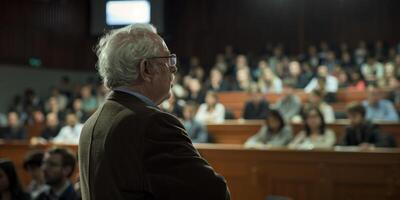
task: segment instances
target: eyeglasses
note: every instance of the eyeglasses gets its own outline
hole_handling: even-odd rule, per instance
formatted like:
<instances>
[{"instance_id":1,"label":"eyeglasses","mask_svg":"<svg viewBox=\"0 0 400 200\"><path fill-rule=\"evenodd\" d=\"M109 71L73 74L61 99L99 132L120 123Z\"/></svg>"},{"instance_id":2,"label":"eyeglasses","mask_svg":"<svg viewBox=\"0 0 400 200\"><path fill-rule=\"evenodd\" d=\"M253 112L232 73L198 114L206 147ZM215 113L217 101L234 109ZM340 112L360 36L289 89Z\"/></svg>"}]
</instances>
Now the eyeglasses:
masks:
<instances>
[{"instance_id":1,"label":"eyeglasses","mask_svg":"<svg viewBox=\"0 0 400 200\"><path fill-rule=\"evenodd\" d=\"M168 65L171 67L175 67L177 64L177 58L176 54L172 54L168 56L153 57L145 58L148 59L153 59L164 58L168 58Z\"/></svg>"}]
</instances>

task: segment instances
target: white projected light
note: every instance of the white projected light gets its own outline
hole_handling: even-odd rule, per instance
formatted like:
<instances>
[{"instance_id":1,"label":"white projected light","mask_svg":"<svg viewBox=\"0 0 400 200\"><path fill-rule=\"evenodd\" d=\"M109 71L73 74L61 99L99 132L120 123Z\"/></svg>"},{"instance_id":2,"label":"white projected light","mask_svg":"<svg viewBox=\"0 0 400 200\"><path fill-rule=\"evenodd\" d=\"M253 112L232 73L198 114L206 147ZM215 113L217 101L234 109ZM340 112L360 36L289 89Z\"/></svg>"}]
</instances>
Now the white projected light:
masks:
<instances>
[{"instance_id":1,"label":"white projected light","mask_svg":"<svg viewBox=\"0 0 400 200\"><path fill-rule=\"evenodd\" d=\"M150 23L150 4L148 1L140 0L134 1L108 1L106 5L106 21L107 25L122 25L138 23Z\"/></svg>"}]
</instances>

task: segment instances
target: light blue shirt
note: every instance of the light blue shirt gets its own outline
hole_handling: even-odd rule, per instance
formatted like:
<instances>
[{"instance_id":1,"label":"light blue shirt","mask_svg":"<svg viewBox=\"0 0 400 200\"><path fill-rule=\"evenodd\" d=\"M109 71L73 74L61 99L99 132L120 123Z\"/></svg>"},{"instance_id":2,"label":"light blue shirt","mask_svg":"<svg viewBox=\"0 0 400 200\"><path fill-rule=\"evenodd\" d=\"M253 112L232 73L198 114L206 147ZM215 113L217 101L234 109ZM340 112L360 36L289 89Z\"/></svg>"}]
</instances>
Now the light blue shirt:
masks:
<instances>
[{"instance_id":1,"label":"light blue shirt","mask_svg":"<svg viewBox=\"0 0 400 200\"><path fill-rule=\"evenodd\" d=\"M115 88L114 91L118 91L122 92L127 93L134 96L138 98L144 102L145 102L146 105L157 108L158 110L158 108L154 102L152 100L145 96L139 93L128 89L123 87L117 87L119 88Z\"/></svg>"},{"instance_id":2,"label":"light blue shirt","mask_svg":"<svg viewBox=\"0 0 400 200\"><path fill-rule=\"evenodd\" d=\"M386 100L383 99L378 102L377 105L369 105L368 101L364 100L362 103L363 105L366 109L366 117L368 120L377 121L397 122L399 119L397 112L393 105L390 101Z\"/></svg>"}]
</instances>

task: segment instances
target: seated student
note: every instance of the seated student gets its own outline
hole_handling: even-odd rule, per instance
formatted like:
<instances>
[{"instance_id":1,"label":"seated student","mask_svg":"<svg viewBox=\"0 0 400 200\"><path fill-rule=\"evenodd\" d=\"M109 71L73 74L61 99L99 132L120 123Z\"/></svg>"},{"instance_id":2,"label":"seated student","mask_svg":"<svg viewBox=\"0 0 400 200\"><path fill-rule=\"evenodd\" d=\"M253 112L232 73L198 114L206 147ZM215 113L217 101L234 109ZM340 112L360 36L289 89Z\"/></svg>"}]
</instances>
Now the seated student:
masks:
<instances>
[{"instance_id":1,"label":"seated student","mask_svg":"<svg viewBox=\"0 0 400 200\"><path fill-rule=\"evenodd\" d=\"M196 109L197 111L197 106L195 102L187 102L183 109L183 115L184 119L183 120L183 124L187 132L193 143L207 143L209 140L209 136L207 132L205 127L195 119Z\"/></svg>"},{"instance_id":2,"label":"seated student","mask_svg":"<svg viewBox=\"0 0 400 200\"><path fill-rule=\"evenodd\" d=\"M383 99L383 95L381 90L378 88L369 88L368 95L368 99L363 101L362 104L366 109L366 117L368 120L375 121L398 122L399 118L395 108L391 102L389 100Z\"/></svg>"},{"instance_id":3,"label":"seated student","mask_svg":"<svg viewBox=\"0 0 400 200\"><path fill-rule=\"evenodd\" d=\"M205 103L201 104L199 108L195 117L196 120L203 124L210 123L221 123L224 121L225 115L225 108L222 104L218 102L218 97L216 93L212 91L208 91L206 95Z\"/></svg>"},{"instance_id":4,"label":"seated student","mask_svg":"<svg viewBox=\"0 0 400 200\"><path fill-rule=\"evenodd\" d=\"M328 93L336 93L338 89L338 82L337 78L329 74L327 66L322 65L318 67L318 72L317 77L314 77L308 84L305 88L304 90L307 92L310 92L317 89L318 90L322 90ZM323 79L325 79L325 81L320 81ZM320 84L323 83L322 85Z\"/></svg>"},{"instance_id":5,"label":"seated student","mask_svg":"<svg viewBox=\"0 0 400 200\"><path fill-rule=\"evenodd\" d=\"M380 146L381 142L380 131L378 126L372 123L365 118L366 114L366 110L364 106L358 103L354 103L349 105L347 109L347 113L350 123L350 124L345 130L345 134L340 144L350 146L360 146L364 147L373 146Z\"/></svg>"},{"instance_id":6,"label":"seated student","mask_svg":"<svg viewBox=\"0 0 400 200\"><path fill-rule=\"evenodd\" d=\"M78 197L74 189L73 185L69 179L73 173L75 168L76 162L74 155L68 149L62 148L55 148L49 150L45 153L42 168L44 172L45 181L50 186L47 190L39 194L39 196L34 200L77 200Z\"/></svg>"},{"instance_id":7,"label":"seated student","mask_svg":"<svg viewBox=\"0 0 400 200\"><path fill-rule=\"evenodd\" d=\"M299 97L295 94L293 89L290 85L284 84L284 90L283 95L273 106L273 108L277 109L282 114L286 122L291 122L293 118L294 117L299 114L301 107L301 101Z\"/></svg>"},{"instance_id":8,"label":"seated student","mask_svg":"<svg viewBox=\"0 0 400 200\"><path fill-rule=\"evenodd\" d=\"M19 118L19 114L18 116L17 112L12 111L8 113L8 119L7 126L1 129L0 132L0 139L26 139L27 136L24 128L21 124Z\"/></svg>"},{"instance_id":9,"label":"seated student","mask_svg":"<svg viewBox=\"0 0 400 200\"><path fill-rule=\"evenodd\" d=\"M27 171L31 178L31 182L29 184L27 188L27 192L31 194L31 199L35 199L39 194L48 189L48 187L45 183L43 170L41 168L44 155L45 154L41 151L31 151L33 152L29 152L23 162L23 168Z\"/></svg>"},{"instance_id":10,"label":"seated student","mask_svg":"<svg viewBox=\"0 0 400 200\"><path fill-rule=\"evenodd\" d=\"M319 109L314 107L307 110L304 114L304 130L297 134L293 141L287 146L290 148L304 149L323 148L328 148L332 147L335 143L336 139L335 133L331 130L326 128L325 120L323 115Z\"/></svg>"},{"instance_id":11,"label":"seated student","mask_svg":"<svg viewBox=\"0 0 400 200\"><path fill-rule=\"evenodd\" d=\"M83 125L80 123L79 123L77 118L75 114L71 113L68 113L66 117L66 126L62 127L59 133L52 141L55 143L75 144L77 144L79 143L79 139Z\"/></svg>"},{"instance_id":12,"label":"seated student","mask_svg":"<svg viewBox=\"0 0 400 200\"><path fill-rule=\"evenodd\" d=\"M14 165L10 160L0 159L0 199L3 200L29 200L30 198L29 194L25 193L19 181L19 179Z\"/></svg>"},{"instance_id":13,"label":"seated student","mask_svg":"<svg viewBox=\"0 0 400 200\"><path fill-rule=\"evenodd\" d=\"M271 110L265 120L265 125L263 125L256 135L252 136L246 141L245 146L247 148L252 148L273 147L282 147L287 145L293 137L291 127L286 125L285 121L279 111L275 110Z\"/></svg>"},{"instance_id":14,"label":"seated student","mask_svg":"<svg viewBox=\"0 0 400 200\"><path fill-rule=\"evenodd\" d=\"M258 90L256 86L252 86L249 92L251 96L251 99L245 103L244 111L243 112L243 118L246 119L265 119L265 118L269 111L269 106L268 102L264 99L262 94L257 92L259 91Z\"/></svg>"},{"instance_id":15,"label":"seated student","mask_svg":"<svg viewBox=\"0 0 400 200\"><path fill-rule=\"evenodd\" d=\"M334 122L335 120L335 115L332 107L324 101L323 100L323 94L318 90L314 90L309 94L308 98L308 102L304 104L301 110L301 111L304 116L304 112L309 109L313 107L317 107L318 109L323 115L325 122L330 123Z\"/></svg>"},{"instance_id":16,"label":"seated student","mask_svg":"<svg viewBox=\"0 0 400 200\"><path fill-rule=\"evenodd\" d=\"M46 122L45 127L41 134L41 137L47 140L50 140L57 136L61 128L60 125L57 114L51 112L46 115Z\"/></svg>"}]
</instances>

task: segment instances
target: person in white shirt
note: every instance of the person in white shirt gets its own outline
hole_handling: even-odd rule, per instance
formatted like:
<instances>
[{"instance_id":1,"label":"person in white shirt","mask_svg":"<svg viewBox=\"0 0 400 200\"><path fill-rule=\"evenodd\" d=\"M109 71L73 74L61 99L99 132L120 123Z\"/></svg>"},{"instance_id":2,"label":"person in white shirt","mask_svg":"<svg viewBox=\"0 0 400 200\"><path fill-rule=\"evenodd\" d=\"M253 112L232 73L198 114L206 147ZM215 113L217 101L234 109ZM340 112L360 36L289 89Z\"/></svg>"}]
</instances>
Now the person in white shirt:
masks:
<instances>
[{"instance_id":1,"label":"person in white shirt","mask_svg":"<svg viewBox=\"0 0 400 200\"><path fill-rule=\"evenodd\" d=\"M318 67L318 73L317 77L313 78L308 84L305 88L305 92L309 93L314 90L317 89L321 89L321 87L323 87L325 91L325 92L336 93L338 89L339 85L337 78L333 76L328 74L328 67L323 65ZM325 78L325 82L324 86L321 86L319 79L321 78Z\"/></svg>"},{"instance_id":2,"label":"person in white shirt","mask_svg":"<svg viewBox=\"0 0 400 200\"><path fill-rule=\"evenodd\" d=\"M205 124L208 123L221 123L224 121L225 117L225 108L222 104L218 102L218 97L216 93L212 91L210 91L206 93L205 103L201 104L195 117L195 119L201 123Z\"/></svg>"},{"instance_id":3,"label":"person in white shirt","mask_svg":"<svg viewBox=\"0 0 400 200\"><path fill-rule=\"evenodd\" d=\"M77 118L75 114L71 113L69 113L66 117L66 126L62 127L59 133L52 141L54 143L73 144L78 144L83 124L79 123Z\"/></svg>"}]
</instances>

